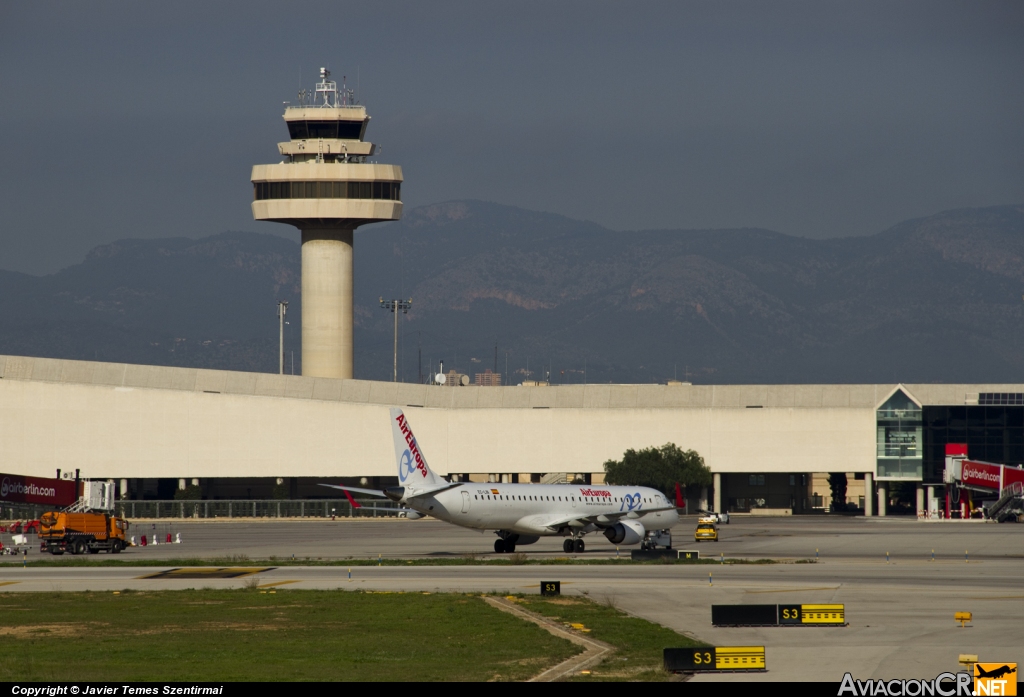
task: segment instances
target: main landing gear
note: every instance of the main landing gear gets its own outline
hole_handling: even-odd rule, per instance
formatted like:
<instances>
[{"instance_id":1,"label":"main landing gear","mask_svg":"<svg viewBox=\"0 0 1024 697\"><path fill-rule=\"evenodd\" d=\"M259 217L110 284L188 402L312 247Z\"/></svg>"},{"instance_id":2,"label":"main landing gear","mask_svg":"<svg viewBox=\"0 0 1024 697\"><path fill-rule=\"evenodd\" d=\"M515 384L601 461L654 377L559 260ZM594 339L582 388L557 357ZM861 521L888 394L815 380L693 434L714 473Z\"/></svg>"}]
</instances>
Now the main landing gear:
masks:
<instances>
[{"instance_id":1,"label":"main landing gear","mask_svg":"<svg viewBox=\"0 0 1024 697\"><path fill-rule=\"evenodd\" d=\"M494 551L497 553L515 553L515 543L504 539L498 538L500 539L495 540L494 547Z\"/></svg>"},{"instance_id":2,"label":"main landing gear","mask_svg":"<svg viewBox=\"0 0 1024 697\"><path fill-rule=\"evenodd\" d=\"M563 543L563 551L566 553L583 553L585 550L585 544L583 538L576 538L574 539L566 539Z\"/></svg>"}]
</instances>

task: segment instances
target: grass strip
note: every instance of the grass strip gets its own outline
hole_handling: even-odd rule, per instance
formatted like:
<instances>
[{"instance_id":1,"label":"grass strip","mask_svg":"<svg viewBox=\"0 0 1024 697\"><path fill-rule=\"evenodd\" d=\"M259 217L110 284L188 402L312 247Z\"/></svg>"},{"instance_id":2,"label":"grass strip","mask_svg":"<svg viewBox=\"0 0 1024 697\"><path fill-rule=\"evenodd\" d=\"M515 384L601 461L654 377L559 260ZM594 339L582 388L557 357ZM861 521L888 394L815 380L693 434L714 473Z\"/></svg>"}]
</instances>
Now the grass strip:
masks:
<instances>
[{"instance_id":1,"label":"grass strip","mask_svg":"<svg viewBox=\"0 0 1024 697\"><path fill-rule=\"evenodd\" d=\"M524 680L578 653L579 647L538 627L487 605L477 596L459 594L369 593L345 591L281 590L274 592L245 589L99 593L0 593L0 633L5 647L0 656L0 681L453 681Z\"/></svg>"},{"instance_id":2,"label":"grass strip","mask_svg":"<svg viewBox=\"0 0 1024 697\"><path fill-rule=\"evenodd\" d=\"M700 645L701 643L662 626L621 612L616 606L614 595L600 598L566 596L555 598L542 598L538 596L514 596L521 607L566 624L579 623L589 630L588 636L616 646L616 652L591 669L590 673L577 675L571 680L582 681L592 680L609 681L664 681L673 677L663 669L663 649L667 647L684 647Z\"/></svg>"}]
</instances>

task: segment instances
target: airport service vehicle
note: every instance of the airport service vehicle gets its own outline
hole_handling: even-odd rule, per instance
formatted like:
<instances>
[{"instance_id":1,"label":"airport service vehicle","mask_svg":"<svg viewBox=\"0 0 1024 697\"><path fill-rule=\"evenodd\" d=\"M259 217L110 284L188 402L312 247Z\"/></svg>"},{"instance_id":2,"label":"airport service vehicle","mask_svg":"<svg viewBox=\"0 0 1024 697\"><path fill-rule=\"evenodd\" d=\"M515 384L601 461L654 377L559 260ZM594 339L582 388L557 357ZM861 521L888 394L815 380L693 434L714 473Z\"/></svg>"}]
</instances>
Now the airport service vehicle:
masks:
<instances>
[{"instance_id":1,"label":"airport service vehicle","mask_svg":"<svg viewBox=\"0 0 1024 697\"><path fill-rule=\"evenodd\" d=\"M696 542L707 541L718 541L718 532L713 520L707 519L701 519L698 523L695 531L694 536Z\"/></svg>"},{"instance_id":2,"label":"airport service vehicle","mask_svg":"<svg viewBox=\"0 0 1024 697\"><path fill-rule=\"evenodd\" d=\"M704 511L698 511L701 518L707 518L712 520L716 524L726 524L730 523L730 518L728 512Z\"/></svg>"},{"instance_id":3,"label":"airport service vehicle","mask_svg":"<svg viewBox=\"0 0 1024 697\"><path fill-rule=\"evenodd\" d=\"M644 487L447 482L431 470L402 410L392 407L390 415L400 485L379 490L324 484L333 488L387 498L407 506L407 518L414 519L429 516L466 528L494 531L498 538L494 544L494 552L514 552L517 545L533 544L543 536L565 536L563 551L580 553L585 550L584 535L599 531L611 543L617 545L640 545L644 549L652 549L659 545L671 547L671 529L679 520L676 505L658 491Z\"/></svg>"},{"instance_id":4,"label":"airport service vehicle","mask_svg":"<svg viewBox=\"0 0 1024 697\"><path fill-rule=\"evenodd\" d=\"M66 552L73 554L97 553L103 550L116 554L126 547L126 534L129 524L122 518L102 513L76 513L52 511L42 514L39 535L41 542L40 551L60 555Z\"/></svg>"}]
</instances>

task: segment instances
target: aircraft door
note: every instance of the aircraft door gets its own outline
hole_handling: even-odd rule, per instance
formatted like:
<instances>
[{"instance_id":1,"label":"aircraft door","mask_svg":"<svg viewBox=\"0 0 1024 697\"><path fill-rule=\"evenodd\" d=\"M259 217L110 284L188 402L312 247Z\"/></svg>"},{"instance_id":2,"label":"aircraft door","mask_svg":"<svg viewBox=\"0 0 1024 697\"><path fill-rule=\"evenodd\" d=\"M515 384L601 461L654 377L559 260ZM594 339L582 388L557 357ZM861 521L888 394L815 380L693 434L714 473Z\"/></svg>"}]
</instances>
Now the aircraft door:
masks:
<instances>
[{"instance_id":1,"label":"aircraft door","mask_svg":"<svg viewBox=\"0 0 1024 697\"><path fill-rule=\"evenodd\" d=\"M471 503L470 495L468 491L462 491L462 506L461 513L468 513L470 509L470 501Z\"/></svg>"}]
</instances>

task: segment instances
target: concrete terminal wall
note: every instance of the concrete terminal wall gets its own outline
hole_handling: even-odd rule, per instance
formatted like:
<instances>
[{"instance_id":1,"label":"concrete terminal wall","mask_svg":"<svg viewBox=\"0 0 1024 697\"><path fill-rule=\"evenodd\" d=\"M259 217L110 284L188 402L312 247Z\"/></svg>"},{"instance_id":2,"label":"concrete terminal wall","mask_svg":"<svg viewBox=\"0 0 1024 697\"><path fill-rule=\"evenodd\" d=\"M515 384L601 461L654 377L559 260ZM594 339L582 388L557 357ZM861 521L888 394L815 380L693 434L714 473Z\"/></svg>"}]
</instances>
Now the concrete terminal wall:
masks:
<instances>
[{"instance_id":1,"label":"concrete terminal wall","mask_svg":"<svg viewBox=\"0 0 1024 697\"><path fill-rule=\"evenodd\" d=\"M875 472L875 409L896 385L699 386L621 385L444 388L419 385L5 356L0 356L0 453L5 471L51 477L56 469L80 468L85 476L99 478L317 476L393 476L395 472L387 407L404 406L431 466L441 473L602 472L604 460L620 457L624 450L672 442L699 451L715 472ZM950 403L962 403L971 393L1024 391L1020 386L983 386L919 385L905 388L922 402L933 393Z\"/></svg>"}]
</instances>

